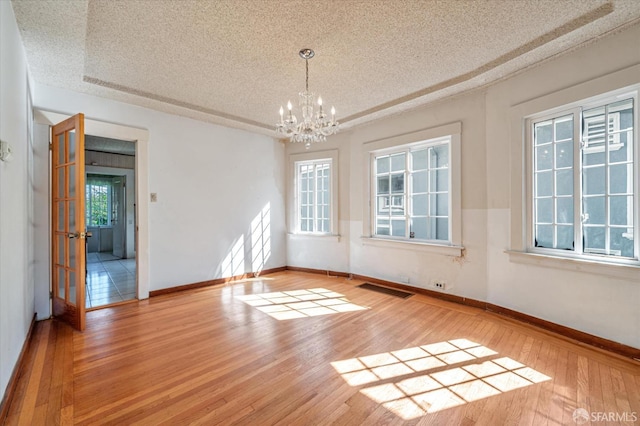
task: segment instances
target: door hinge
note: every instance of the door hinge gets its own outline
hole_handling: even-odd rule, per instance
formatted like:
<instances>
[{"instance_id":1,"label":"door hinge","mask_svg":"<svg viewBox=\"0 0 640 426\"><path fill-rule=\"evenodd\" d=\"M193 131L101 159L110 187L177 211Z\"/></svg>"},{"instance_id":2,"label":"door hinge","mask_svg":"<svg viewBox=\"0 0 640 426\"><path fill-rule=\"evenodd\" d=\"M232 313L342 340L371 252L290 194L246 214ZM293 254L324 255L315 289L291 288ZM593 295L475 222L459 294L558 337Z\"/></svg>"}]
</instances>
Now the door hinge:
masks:
<instances>
[{"instance_id":1,"label":"door hinge","mask_svg":"<svg viewBox=\"0 0 640 426\"><path fill-rule=\"evenodd\" d=\"M53 146L51 142L49 144L49 150L52 151L53 150Z\"/></svg>"},{"instance_id":2,"label":"door hinge","mask_svg":"<svg viewBox=\"0 0 640 426\"><path fill-rule=\"evenodd\" d=\"M50 290L49 295L50 299L53 299L53 292L51 291Z\"/></svg>"}]
</instances>

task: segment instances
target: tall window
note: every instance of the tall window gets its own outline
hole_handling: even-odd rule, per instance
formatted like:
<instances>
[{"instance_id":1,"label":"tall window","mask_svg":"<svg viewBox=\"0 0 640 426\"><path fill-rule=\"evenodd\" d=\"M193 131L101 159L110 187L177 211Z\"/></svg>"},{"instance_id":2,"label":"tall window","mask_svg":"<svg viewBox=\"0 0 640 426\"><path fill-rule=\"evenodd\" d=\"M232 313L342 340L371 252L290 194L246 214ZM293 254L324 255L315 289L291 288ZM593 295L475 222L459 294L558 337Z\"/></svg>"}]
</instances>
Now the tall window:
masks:
<instances>
[{"instance_id":1,"label":"tall window","mask_svg":"<svg viewBox=\"0 0 640 426\"><path fill-rule=\"evenodd\" d=\"M89 175L86 180L85 197L85 204L86 226L106 226L111 224L111 200L112 184L111 179L98 176L93 176Z\"/></svg>"},{"instance_id":2,"label":"tall window","mask_svg":"<svg viewBox=\"0 0 640 426\"><path fill-rule=\"evenodd\" d=\"M375 176L374 189L376 206L374 215L373 232L375 236L393 237L399 239L450 241L450 168L449 164L450 150L450 138L436 142L400 147L373 154L372 167Z\"/></svg>"},{"instance_id":3,"label":"tall window","mask_svg":"<svg viewBox=\"0 0 640 426\"><path fill-rule=\"evenodd\" d=\"M318 160L295 162L297 192L296 197L296 208L298 225L297 228L299 232L318 233L330 233L332 229L331 224L332 219L331 196L331 175L332 159L322 159Z\"/></svg>"},{"instance_id":4,"label":"tall window","mask_svg":"<svg viewBox=\"0 0 640 426\"><path fill-rule=\"evenodd\" d=\"M637 221L638 199L636 138L634 127L637 119L636 96L621 99L616 97L593 104L584 105L564 112L532 119L530 131L533 143L532 153L533 165L532 246L536 249L546 249L570 251L582 255L601 255L619 258L638 259L637 245L638 233Z\"/></svg>"}]
</instances>

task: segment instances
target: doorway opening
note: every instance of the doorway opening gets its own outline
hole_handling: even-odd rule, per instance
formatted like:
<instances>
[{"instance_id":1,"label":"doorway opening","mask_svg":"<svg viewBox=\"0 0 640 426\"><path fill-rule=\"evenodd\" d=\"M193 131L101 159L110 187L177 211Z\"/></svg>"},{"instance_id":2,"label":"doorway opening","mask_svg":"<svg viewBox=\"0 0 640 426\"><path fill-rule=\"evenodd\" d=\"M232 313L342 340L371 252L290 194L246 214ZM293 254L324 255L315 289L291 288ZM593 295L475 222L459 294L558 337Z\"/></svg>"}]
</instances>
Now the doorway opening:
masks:
<instances>
[{"instance_id":1,"label":"doorway opening","mask_svg":"<svg viewBox=\"0 0 640 426\"><path fill-rule=\"evenodd\" d=\"M86 240L86 286L85 305L88 310L135 299L137 298L136 244L135 167L135 142L114 139L85 134L85 217L88 236Z\"/></svg>"}]
</instances>

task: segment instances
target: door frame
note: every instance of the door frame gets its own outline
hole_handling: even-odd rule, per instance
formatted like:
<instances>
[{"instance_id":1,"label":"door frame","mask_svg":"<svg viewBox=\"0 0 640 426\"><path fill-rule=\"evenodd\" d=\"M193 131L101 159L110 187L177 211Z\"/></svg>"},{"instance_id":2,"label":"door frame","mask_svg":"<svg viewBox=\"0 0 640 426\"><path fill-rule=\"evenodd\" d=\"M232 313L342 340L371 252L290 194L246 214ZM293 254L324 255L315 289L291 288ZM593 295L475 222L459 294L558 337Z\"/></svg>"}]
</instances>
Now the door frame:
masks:
<instances>
[{"instance_id":1,"label":"door frame","mask_svg":"<svg viewBox=\"0 0 640 426\"><path fill-rule=\"evenodd\" d=\"M148 164L148 130L124 125L116 124L85 116L85 134L135 142L136 149L135 160L135 171L136 234L136 248L137 298L141 300L149 298L150 284L149 255L149 223L148 212L149 205ZM64 114L35 108L34 113L34 122L51 126L70 117L75 114ZM51 195L49 195L49 209L51 209ZM53 278L49 276L49 289ZM49 161L49 177L51 173L51 165ZM52 254L50 251L49 257L50 261ZM53 226L49 222L49 229ZM52 311L50 306L49 316Z\"/></svg>"}]
</instances>

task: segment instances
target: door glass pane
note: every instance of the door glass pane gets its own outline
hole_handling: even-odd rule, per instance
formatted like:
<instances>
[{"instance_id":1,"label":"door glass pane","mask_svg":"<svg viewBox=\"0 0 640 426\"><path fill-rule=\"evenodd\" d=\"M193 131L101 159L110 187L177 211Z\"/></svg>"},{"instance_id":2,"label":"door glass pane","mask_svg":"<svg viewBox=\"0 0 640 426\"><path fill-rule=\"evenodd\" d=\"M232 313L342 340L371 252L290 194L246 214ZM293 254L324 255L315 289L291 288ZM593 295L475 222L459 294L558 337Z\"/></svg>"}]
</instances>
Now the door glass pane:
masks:
<instances>
[{"instance_id":1,"label":"door glass pane","mask_svg":"<svg viewBox=\"0 0 640 426\"><path fill-rule=\"evenodd\" d=\"M69 201L69 228L69 232L76 232L75 210L75 202L73 201Z\"/></svg>"},{"instance_id":2,"label":"door glass pane","mask_svg":"<svg viewBox=\"0 0 640 426\"><path fill-rule=\"evenodd\" d=\"M62 164L66 162L65 153L65 144L64 133L58 135L58 164Z\"/></svg>"},{"instance_id":3,"label":"door glass pane","mask_svg":"<svg viewBox=\"0 0 640 426\"><path fill-rule=\"evenodd\" d=\"M73 165L68 167L69 177L69 197L71 198L75 198L76 196L76 171L76 167Z\"/></svg>"},{"instance_id":4,"label":"door glass pane","mask_svg":"<svg viewBox=\"0 0 640 426\"><path fill-rule=\"evenodd\" d=\"M75 162L76 152L75 129L68 133L69 137L69 162Z\"/></svg>"},{"instance_id":5,"label":"door glass pane","mask_svg":"<svg viewBox=\"0 0 640 426\"><path fill-rule=\"evenodd\" d=\"M57 178L58 192L57 197L60 198L64 198L65 196L65 188L66 184L65 179L65 167L61 167L57 169Z\"/></svg>"},{"instance_id":6,"label":"door glass pane","mask_svg":"<svg viewBox=\"0 0 640 426\"><path fill-rule=\"evenodd\" d=\"M69 290L68 301L73 304L76 304L76 273L72 271L69 271Z\"/></svg>"},{"instance_id":7,"label":"door glass pane","mask_svg":"<svg viewBox=\"0 0 640 426\"><path fill-rule=\"evenodd\" d=\"M57 247L58 255L57 264L63 266L65 266L65 243L67 239L66 235L62 234L64 235L58 235L56 236L57 240Z\"/></svg>"},{"instance_id":8,"label":"door glass pane","mask_svg":"<svg viewBox=\"0 0 640 426\"><path fill-rule=\"evenodd\" d=\"M57 226L56 230L62 232L66 231L65 230L65 201L61 201L57 202L57 213L58 215Z\"/></svg>"},{"instance_id":9,"label":"door glass pane","mask_svg":"<svg viewBox=\"0 0 640 426\"><path fill-rule=\"evenodd\" d=\"M71 239L69 242L69 265L67 265L71 268L75 268L76 266L76 250L77 244L76 239Z\"/></svg>"},{"instance_id":10,"label":"door glass pane","mask_svg":"<svg viewBox=\"0 0 640 426\"><path fill-rule=\"evenodd\" d=\"M57 268L58 280L58 297L62 299L66 299L65 288L65 269L63 268Z\"/></svg>"}]
</instances>

